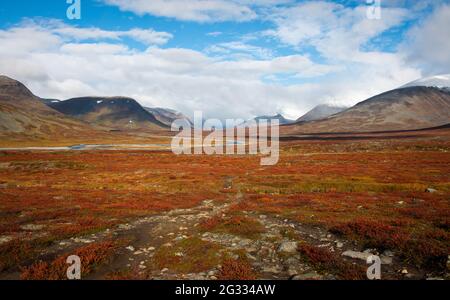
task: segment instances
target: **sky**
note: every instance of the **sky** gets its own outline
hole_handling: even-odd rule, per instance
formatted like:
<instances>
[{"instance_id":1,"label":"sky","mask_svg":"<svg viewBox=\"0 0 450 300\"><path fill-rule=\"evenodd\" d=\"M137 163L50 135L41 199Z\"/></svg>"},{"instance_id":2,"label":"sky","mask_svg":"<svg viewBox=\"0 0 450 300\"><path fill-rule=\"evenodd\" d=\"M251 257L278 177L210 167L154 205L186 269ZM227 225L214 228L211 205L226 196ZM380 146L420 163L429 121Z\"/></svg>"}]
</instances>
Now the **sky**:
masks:
<instances>
[{"instance_id":1,"label":"sky","mask_svg":"<svg viewBox=\"0 0 450 300\"><path fill-rule=\"evenodd\" d=\"M81 96L131 96L145 106L172 108L189 115L198 110L202 111L205 118L234 119L248 119L256 116L281 114L292 119L296 119L318 104L353 105L377 94L396 88L421 77L450 73L450 0L360 0L320 1L269 0L1 0L0 5L0 73L24 82L37 96L61 100ZM68 10L74 2L80 1L80 10ZM73 19L74 12L80 12L80 18Z\"/></svg>"}]
</instances>

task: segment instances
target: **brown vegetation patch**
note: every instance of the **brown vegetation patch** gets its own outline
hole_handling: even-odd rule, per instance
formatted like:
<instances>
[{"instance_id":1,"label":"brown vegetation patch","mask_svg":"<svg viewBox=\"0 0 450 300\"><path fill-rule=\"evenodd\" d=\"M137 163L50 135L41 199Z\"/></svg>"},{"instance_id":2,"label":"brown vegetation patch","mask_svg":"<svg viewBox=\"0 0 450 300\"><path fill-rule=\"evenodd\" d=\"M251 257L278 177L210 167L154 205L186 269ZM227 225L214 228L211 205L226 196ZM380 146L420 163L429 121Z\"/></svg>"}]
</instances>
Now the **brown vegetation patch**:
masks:
<instances>
[{"instance_id":1,"label":"brown vegetation patch","mask_svg":"<svg viewBox=\"0 0 450 300\"><path fill-rule=\"evenodd\" d=\"M235 259L227 258L222 262L222 266L218 278L220 280L254 280L258 278L252 267L247 260L240 257L241 258Z\"/></svg>"},{"instance_id":2,"label":"brown vegetation patch","mask_svg":"<svg viewBox=\"0 0 450 300\"><path fill-rule=\"evenodd\" d=\"M315 269L325 272L337 275L339 279L348 280L362 280L366 278L366 270L364 267L352 264L343 260L342 258L332 253L327 250L306 244L300 244L298 249L301 254L305 257L307 261L313 265Z\"/></svg>"},{"instance_id":3,"label":"brown vegetation patch","mask_svg":"<svg viewBox=\"0 0 450 300\"><path fill-rule=\"evenodd\" d=\"M60 256L50 263L40 261L22 269L21 279L26 280L62 280L67 279L66 273L69 266L66 262L67 257L70 255L76 255L80 257L81 261L81 277L88 275L93 272L96 267L105 262L117 247L117 244L112 241L103 241L105 242L94 243L80 248L74 251L74 253Z\"/></svg>"}]
</instances>

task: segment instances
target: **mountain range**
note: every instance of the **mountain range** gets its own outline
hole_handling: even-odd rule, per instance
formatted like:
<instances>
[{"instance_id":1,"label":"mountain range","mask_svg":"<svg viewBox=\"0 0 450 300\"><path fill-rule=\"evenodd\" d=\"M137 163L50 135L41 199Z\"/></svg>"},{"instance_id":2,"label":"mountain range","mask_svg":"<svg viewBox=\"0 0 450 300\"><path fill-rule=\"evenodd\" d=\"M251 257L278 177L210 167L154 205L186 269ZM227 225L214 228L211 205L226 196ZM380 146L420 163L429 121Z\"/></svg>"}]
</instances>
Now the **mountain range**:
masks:
<instances>
[{"instance_id":1,"label":"mountain range","mask_svg":"<svg viewBox=\"0 0 450 300\"><path fill-rule=\"evenodd\" d=\"M444 78L449 78L448 74L442 76L430 77L425 80L415 81L400 88L383 93L361 102L350 108L321 120L312 121L307 123L301 121L284 127L281 131L286 134L316 133L388 131L421 129L445 125L450 123L450 81L442 80Z\"/></svg>"},{"instance_id":2,"label":"mountain range","mask_svg":"<svg viewBox=\"0 0 450 300\"><path fill-rule=\"evenodd\" d=\"M326 118L330 116L341 112L348 108L349 107L342 106L338 106L327 104L322 104L315 107L301 117L296 120L296 122L306 122L318 120Z\"/></svg>"},{"instance_id":3,"label":"mountain range","mask_svg":"<svg viewBox=\"0 0 450 300\"><path fill-rule=\"evenodd\" d=\"M278 120L280 125L286 125L295 122L294 120L290 120L285 118L284 116L280 114L275 114L277 115L270 116L264 115L266 116L259 116L242 123L238 126L241 127L249 126L252 124L259 124L260 119L261 120L266 120L269 125L271 121L274 120ZM254 123L252 122L255 121Z\"/></svg>"},{"instance_id":4,"label":"mountain range","mask_svg":"<svg viewBox=\"0 0 450 300\"><path fill-rule=\"evenodd\" d=\"M42 99L35 95L23 84L6 76L0 76L0 136L10 138L18 135L29 138L71 136L95 132L139 130L152 130L167 131L174 119L187 118L182 114L173 110L164 108L144 108L135 99L124 97L82 97L61 101L57 99ZM255 117L254 120L265 119L269 120L276 119L280 122L282 134L389 131L422 129L450 124L450 75L440 75L417 80L401 87L372 97L349 108L327 105L319 105L295 121L287 119L281 115Z\"/></svg>"},{"instance_id":5,"label":"mountain range","mask_svg":"<svg viewBox=\"0 0 450 300\"><path fill-rule=\"evenodd\" d=\"M136 129L160 129L168 126L161 122L151 113L145 109L134 99L125 97L82 97L70 99L63 101L51 101L47 104L52 108L64 114L88 123L117 130Z\"/></svg>"},{"instance_id":6,"label":"mountain range","mask_svg":"<svg viewBox=\"0 0 450 300\"><path fill-rule=\"evenodd\" d=\"M96 129L88 125L66 116L44 104L39 97L35 96L24 84L5 76L0 76L0 136L13 138L19 136L31 139L52 136L62 136L67 137L77 135L81 133L96 131Z\"/></svg>"},{"instance_id":7,"label":"mountain range","mask_svg":"<svg viewBox=\"0 0 450 300\"><path fill-rule=\"evenodd\" d=\"M162 108L154 108L144 107L144 109L151 113L157 120L166 126L170 127L173 122L174 121L178 119L184 119L188 120L192 125L192 122L188 117L183 114L172 109Z\"/></svg>"}]
</instances>

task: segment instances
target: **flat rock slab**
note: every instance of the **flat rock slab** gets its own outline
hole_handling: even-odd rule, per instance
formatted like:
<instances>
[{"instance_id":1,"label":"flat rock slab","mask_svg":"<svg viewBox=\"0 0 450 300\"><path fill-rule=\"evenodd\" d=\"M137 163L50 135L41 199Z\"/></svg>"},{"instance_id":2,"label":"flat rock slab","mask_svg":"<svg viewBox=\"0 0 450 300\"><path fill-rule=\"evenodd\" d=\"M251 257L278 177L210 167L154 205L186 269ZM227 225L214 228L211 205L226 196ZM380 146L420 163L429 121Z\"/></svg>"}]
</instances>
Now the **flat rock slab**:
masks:
<instances>
[{"instance_id":1,"label":"flat rock slab","mask_svg":"<svg viewBox=\"0 0 450 300\"><path fill-rule=\"evenodd\" d=\"M298 246L297 242L296 242L288 241L290 242L285 242L281 243L279 247L278 248L278 252L285 253L296 253L297 251Z\"/></svg>"},{"instance_id":2,"label":"flat rock slab","mask_svg":"<svg viewBox=\"0 0 450 300\"><path fill-rule=\"evenodd\" d=\"M368 252L361 252L349 250L344 252L343 251L342 256L344 256L349 257L354 259L358 259L362 260L367 261L368 258L373 255L372 253ZM393 259L391 256L381 255L380 258L381 263L384 265L388 265L392 264Z\"/></svg>"},{"instance_id":3,"label":"flat rock slab","mask_svg":"<svg viewBox=\"0 0 450 300\"><path fill-rule=\"evenodd\" d=\"M298 274L292 277L291 279L294 280L319 280L323 279L323 276L315 272L309 272L311 273L299 274Z\"/></svg>"},{"instance_id":4,"label":"flat rock slab","mask_svg":"<svg viewBox=\"0 0 450 300\"><path fill-rule=\"evenodd\" d=\"M0 236L0 245L6 243L10 242L12 239L13 241L13 237L9 236Z\"/></svg>"},{"instance_id":5,"label":"flat rock slab","mask_svg":"<svg viewBox=\"0 0 450 300\"><path fill-rule=\"evenodd\" d=\"M360 259L366 261L367 261L368 258L373 255L373 254L366 252L361 252L350 250L348 250L344 252L343 251L342 256L344 256L349 257L355 259Z\"/></svg>"},{"instance_id":6,"label":"flat rock slab","mask_svg":"<svg viewBox=\"0 0 450 300\"><path fill-rule=\"evenodd\" d=\"M43 229L47 226L43 225L29 224L25 224L27 225L22 225L21 224L20 229L28 231L38 231Z\"/></svg>"}]
</instances>

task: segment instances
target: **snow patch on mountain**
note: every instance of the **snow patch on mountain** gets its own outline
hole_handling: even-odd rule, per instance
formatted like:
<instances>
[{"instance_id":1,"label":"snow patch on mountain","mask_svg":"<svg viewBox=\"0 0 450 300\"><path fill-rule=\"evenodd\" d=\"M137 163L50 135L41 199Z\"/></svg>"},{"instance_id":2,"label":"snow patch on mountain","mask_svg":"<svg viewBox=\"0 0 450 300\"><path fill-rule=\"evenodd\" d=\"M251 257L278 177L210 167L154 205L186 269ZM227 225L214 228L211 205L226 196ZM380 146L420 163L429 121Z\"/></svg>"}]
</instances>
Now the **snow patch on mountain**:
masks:
<instances>
[{"instance_id":1,"label":"snow patch on mountain","mask_svg":"<svg viewBox=\"0 0 450 300\"><path fill-rule=\"evenodd\" d=\"M434 87L441 88L449 88L450 86L450 74L442 74L444 75L439 75L422 78L409 83L403 86L402 87L402 88L418 86Z\"/></svg>"}]
</instances>

